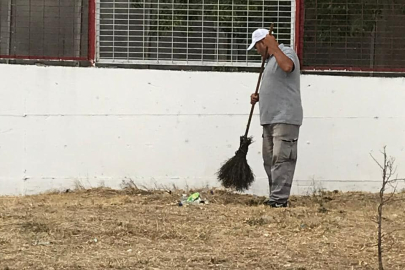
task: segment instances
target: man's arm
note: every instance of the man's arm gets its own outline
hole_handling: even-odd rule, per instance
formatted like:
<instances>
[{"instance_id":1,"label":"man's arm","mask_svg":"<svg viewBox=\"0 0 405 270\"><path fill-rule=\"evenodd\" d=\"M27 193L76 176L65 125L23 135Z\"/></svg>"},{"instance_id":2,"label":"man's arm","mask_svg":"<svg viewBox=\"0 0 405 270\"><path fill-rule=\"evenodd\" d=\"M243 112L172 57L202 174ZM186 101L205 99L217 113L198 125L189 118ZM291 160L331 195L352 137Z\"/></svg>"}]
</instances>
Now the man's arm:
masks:
<instances>
[{"instance_id":1,"label":"man's arm","mask_svg":"<svg viewBox=\"0 0 405 270\"><path fill-rule=\"evenodd\" d=\"M288 57L278 48L279 49L274 52L273 53L274 57L275 57L278 64L282 70L288 73L292 72L294 69L294 64L292 60Z\"/></svg>"},{"instance_id":2,"label":"man's arm","mask_svg":"<svg viewBox=\"0 0 405 270\"><path fill-rule=\"evenodd\" d=\"M267 35L265 39L264 40L265 45L267 46L269 55L273 55L275 57L278 64L282 70L288 73L292 72L294 69L294 62L287 56L283 53L279 47L278 43L273 35Z\"/></svg>"}]
</instances>

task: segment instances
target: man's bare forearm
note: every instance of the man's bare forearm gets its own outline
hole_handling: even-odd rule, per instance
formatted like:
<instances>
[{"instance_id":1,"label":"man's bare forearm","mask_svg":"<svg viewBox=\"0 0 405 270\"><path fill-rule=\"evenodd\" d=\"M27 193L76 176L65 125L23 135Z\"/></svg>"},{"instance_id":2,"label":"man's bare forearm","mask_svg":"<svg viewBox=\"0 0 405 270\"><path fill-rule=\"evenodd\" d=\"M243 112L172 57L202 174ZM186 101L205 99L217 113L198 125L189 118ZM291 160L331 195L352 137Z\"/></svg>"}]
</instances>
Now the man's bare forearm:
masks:
<instances>
[{"instance_id":1,"label":"man's bare forearm","mask_svg":"<svg viewBox=\"0 0 405 270\"><path fill-rule=\"evenodd\" d=\"M294 68L294 64L292 60L288 57L279 49L273 52L273 56L275 57L278 64L282 70L288 73L292 72Z\"/></svg>"}]
</instances>

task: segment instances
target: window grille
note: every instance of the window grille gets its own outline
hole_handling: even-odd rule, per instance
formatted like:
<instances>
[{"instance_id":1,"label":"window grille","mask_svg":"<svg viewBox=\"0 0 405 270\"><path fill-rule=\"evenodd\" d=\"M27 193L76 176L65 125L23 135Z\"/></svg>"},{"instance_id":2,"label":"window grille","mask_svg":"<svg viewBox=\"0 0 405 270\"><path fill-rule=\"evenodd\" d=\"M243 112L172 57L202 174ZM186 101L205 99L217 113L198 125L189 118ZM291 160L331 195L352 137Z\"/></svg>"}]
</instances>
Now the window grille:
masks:
<instances>
[{"instance_id":1,"label":"window grille","mask_svg":"<svg viewBox=\"0 0 405 270\"><path fill-rule=\"evenodd\" d=\"M264 28L268 29L271 23L275 24L274 32L279 42L288 45L294 44L295 22L295 1L264 0L134 0L99 0L97 10L98 17L97 58L98 62L103 63L164 65L229 66L257 66L260 61L260 56L255 52L247 52L246 49L251 41L251 33L258 28Z\"/></svg>"},{"instance_id":2,"label":"window grille","mask_svg":"<svg viewBox=\"0 0 405 270\"><path fill-rule=\"evenodd\" d=\"M32 0L28 1L22 0L0 0L0 58L27 59L79 60L88 60L89 34L89 0Z\"/></svg>"}]
</instances>

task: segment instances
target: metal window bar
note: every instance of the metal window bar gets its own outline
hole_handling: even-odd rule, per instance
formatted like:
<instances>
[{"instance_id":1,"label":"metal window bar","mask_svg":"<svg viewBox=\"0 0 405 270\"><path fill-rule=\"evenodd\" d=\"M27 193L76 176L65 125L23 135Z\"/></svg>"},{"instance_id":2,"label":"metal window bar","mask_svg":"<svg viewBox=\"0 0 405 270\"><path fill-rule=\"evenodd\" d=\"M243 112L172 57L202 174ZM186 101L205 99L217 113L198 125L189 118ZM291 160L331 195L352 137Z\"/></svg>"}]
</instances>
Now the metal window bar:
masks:
<instances>
[{"instance_id":1,"label":"metal window bar","mask_svg":"<svg viewBox=\"0 0 405 270\"><path fill-rule=\"evenodd\" d=\"M405 72L405 53L403 49L405 45L405 0L386 1L354 0L327 1L323 0L305 0L303 63L303 68L307 70L328 70L383 71Z\"/></svg>"},{"instance_id":2,"label":"metal window bar","mask_svg":"<svg viewBox=\"0 0 405 270\"><path fill-rule=\"evenodd\" d=\"M291 22L290 43L291 47L295 48L295 33L296 29L295 20L296 20L295 16L291 16ZM296 14L296 2L295 0L291 0L291 14L297 15Z\"/></svg>"},{"instance_id":3,"label":"metal window bar","mask_svg":"<svg viewBox=\"0 0 405 270\"><path fill-rule=\"evenodd\" d=\"M91 0L52 1L38 0L21 1L17 0L0 0L0 59L38 59L61 60L89 60L89 4Z\"/></svg>"},{"instance_id":4,"label":"metal window bar","mask_svg":"<svg viewBox=\"0 0 405 270\"><path fill-rule=\"evenodd\" d=\"M202 0L98 0L97 19L97 41L98 62L104 63L162 65L235 66L243 67L260 65L260 56L255 52L245 51L251 41L251 33L258 28L268 28L271 22L275 24L274 31L280 43L290 46L294 46L295 25L295 0Z\"/></svg>"}]
</instances>

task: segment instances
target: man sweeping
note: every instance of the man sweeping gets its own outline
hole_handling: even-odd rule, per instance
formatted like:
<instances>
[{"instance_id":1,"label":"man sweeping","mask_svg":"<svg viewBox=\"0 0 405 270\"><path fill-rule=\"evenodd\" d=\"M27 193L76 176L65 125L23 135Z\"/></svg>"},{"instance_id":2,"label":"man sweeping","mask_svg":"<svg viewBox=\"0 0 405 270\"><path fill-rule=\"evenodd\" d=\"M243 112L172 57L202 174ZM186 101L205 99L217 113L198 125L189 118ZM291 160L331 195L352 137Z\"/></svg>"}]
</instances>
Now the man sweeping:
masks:
<instances>
[{"instance_id":1,"label":"man sweeping","mask_svg":"<svg viewBox=\"0 0 405 270\"><path fill-rule=\"evenodd\" d=\"M264 167L268 177L270 189L270 196L267 204L272 207L287 207L293 180L297 159L297 146L299 134L299 130L303 120L303 112L300 93L300 65L298 57L292 48L283 45L278 43L273 35L269 35L269 31L265 29L258 29L252 33L252 42L248 49L249 51L254 47L262 57L268 57L259 93L251 95L251 105L259 101L260 118L260 122L263 127L263 142L262 151L264 163Z\"/></svg>"}]
</instances>

